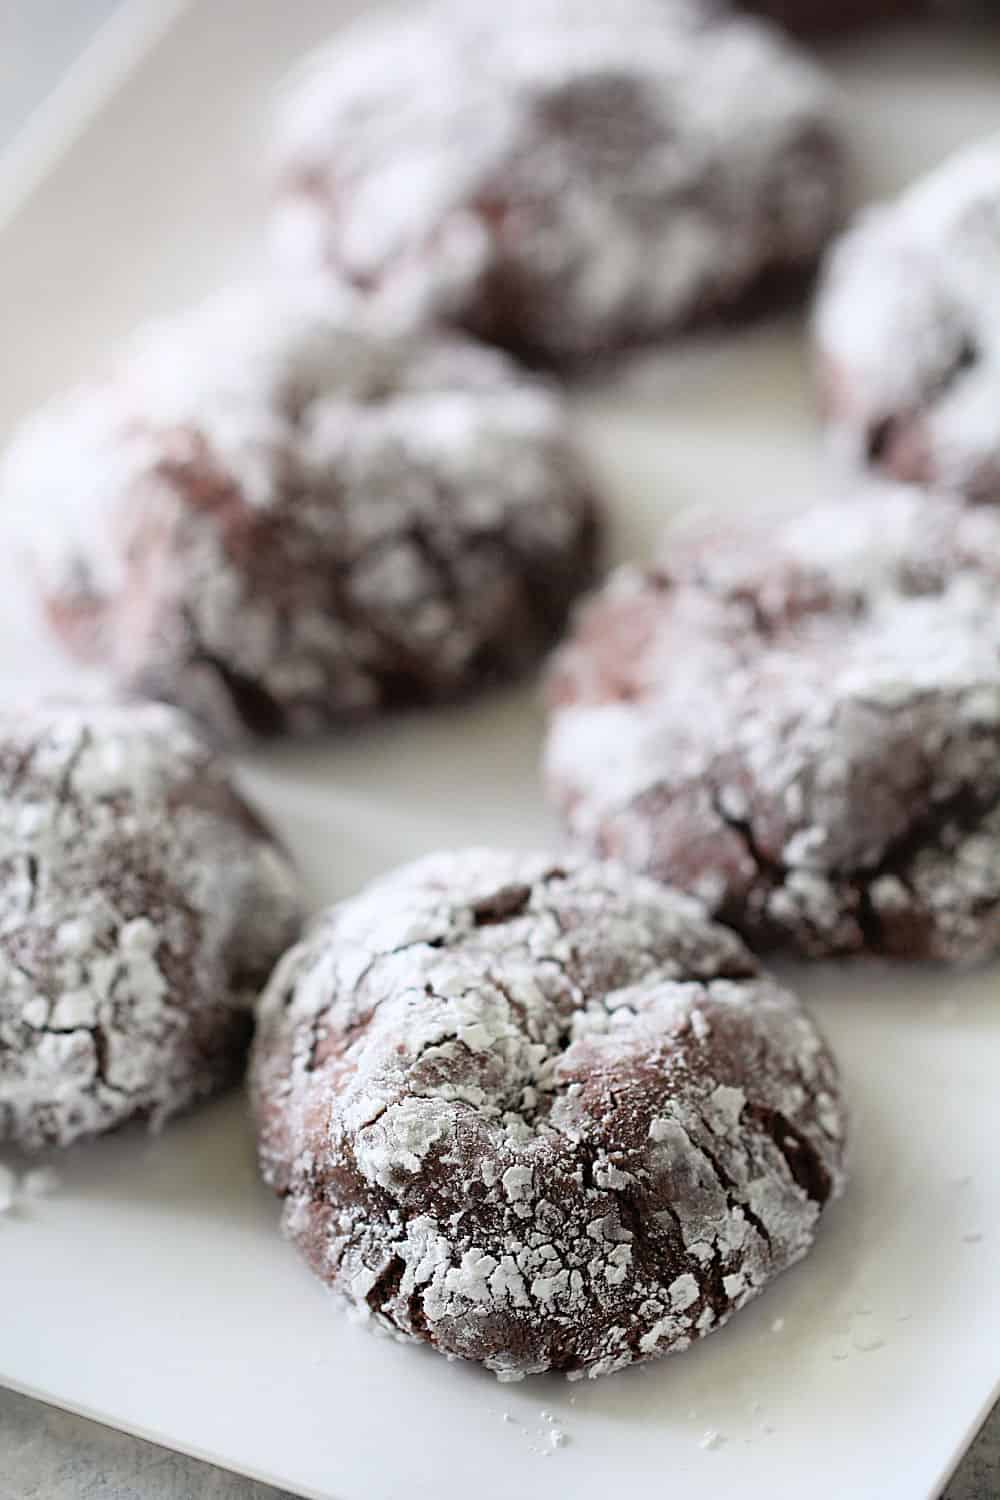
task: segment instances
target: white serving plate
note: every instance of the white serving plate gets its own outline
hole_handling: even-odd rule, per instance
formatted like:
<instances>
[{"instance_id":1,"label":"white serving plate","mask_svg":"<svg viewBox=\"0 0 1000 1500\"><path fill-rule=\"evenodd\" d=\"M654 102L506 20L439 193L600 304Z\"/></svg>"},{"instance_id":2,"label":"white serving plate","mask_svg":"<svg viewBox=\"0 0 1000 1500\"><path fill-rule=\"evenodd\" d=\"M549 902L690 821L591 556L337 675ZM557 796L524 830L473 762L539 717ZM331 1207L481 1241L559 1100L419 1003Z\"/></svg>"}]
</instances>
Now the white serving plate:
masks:
<instances>
[{"instance_id":1,"label":"white serving plate","mask_svg":"<svg viewBox=\"0 0 1000 1500\"><path fill-rule=\"evenodd\" d=\"M59 1191L0 1223L0 1382L304 1494L346 1500L531 1500L554 1490L588 1500L608 1493L799 1500L805 1495L911 1500L935 1496L996 1395L1000 1365L1000 1177L994 1164L1000 1121L1000 969L966 975L864 966L792 972L839 1053L853 1107L854 1175L847 1197L831 1211L814 1254L717 1335L681 1358L577 1386L547 1377L502 1387L480 1371L374 1337L348 1321L277 1236L277 1206L256 1182L245 1103L235 1094L153 1138L134 1131L72 1152L59 1163ZM172 308L254 262L260 193L256 162L270 88L292 58L351 7L331 0L217 0L197 6L130 4L0 171L0 300L3 334L0 427L90 366L136 317ZM348 892L385 867L434 847L489 841L529 848L554 836L537 787L540 717L532 685L453 712L413 719L318 749L272 751L245 763L246 780L299 857L317 903ZM668 511L683 504L796 497L818 471L801 333L792 320L681 357L659 358L575 397L581 434L617 505L613 545L619 556L648 545ZM870 188L892 188L966 138L1000 126L997 41L900 34L896 44L838 54ZM8 558L0 596L0 674L5 691L59 676L20 609ZM552 1451L544 1409L569 1439Z\"/></svg>"}]
</instances>

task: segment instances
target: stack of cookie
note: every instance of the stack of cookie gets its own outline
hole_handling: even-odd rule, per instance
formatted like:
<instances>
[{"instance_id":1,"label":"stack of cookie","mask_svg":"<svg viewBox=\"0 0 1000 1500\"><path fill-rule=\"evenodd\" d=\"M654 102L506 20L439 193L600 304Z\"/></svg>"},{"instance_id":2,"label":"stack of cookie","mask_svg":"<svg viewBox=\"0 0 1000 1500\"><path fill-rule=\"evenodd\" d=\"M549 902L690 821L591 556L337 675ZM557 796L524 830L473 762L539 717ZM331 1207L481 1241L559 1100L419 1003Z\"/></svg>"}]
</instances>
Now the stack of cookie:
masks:
<instances>
[{"instance_id":1,"label":"stack of cookie","mask_svg":"<svg viewBox=\"0 0 1000 1500\"><path fill-rule=\"evenodd\" d=\"M757 954L978 962L1000 950L1000 412L1000 143L976 146L846 232L825 262L814 316L820 398L843 500L672 531L655 556L618 570L579 611L548 669L545 779L573 846L564 854L432 853L303 926L304 899L288 855L239 793L215 744L307 736L445 702L530 670L564 633L576 598L598 580L604 510L556 380L642 344L729 324L799 297L847 216L848 153L839 99L821 69L771 25L714 0L513 0L501 18L470 0L433 0L397 18L364 20L304 64L285 92L273 156L275 272L139 334L92 383L37 414L10 444L0 485L8 513L66 517L35 550L34 573L52 638L106 675L111 700L10 709L1 718L0 1142L61 1147L141 1118L157 1125L242 1073L256 1010L250 1077L263 1177L283 1199L286 1231L318 1274L382 1328L515 1378L547 1369L593 1376L691 1345L807 1252L845 1177L845 1106L835 1064L801 1002L762 970ZM826 7L754 5L808 31Z\"/></svg>"}]
</instances>

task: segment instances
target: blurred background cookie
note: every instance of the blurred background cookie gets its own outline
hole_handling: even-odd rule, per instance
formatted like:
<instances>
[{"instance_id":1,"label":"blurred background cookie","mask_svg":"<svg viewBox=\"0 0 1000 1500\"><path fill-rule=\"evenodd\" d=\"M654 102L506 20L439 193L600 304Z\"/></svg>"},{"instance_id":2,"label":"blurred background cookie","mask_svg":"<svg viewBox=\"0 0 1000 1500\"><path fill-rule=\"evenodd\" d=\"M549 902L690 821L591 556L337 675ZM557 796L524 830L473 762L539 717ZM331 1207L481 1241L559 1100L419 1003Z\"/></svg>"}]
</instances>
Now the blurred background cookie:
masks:
<instances>
[{"instance_id":1,"label":"blurred background cookie","mask_svg":"<svg viewBox=\"0 0 1000 1500\"><path fill-rule=\"evenodd\" d=\"M786 947L811 956L860 952L970 962L1000 950L1000 515L933 495L888 489L776 521L720 521L666 545L660 566L623 569L582 614L571 642L557 656L550 686L552 717L546 769L553 797L578 843L697 894L759 949Z\"/></svg>"},{"instance_id":2,"label":"blurred background cookie","mask_svg":"<svg viewBox=\"0 0 1000 1500\"><path fill-rule=\"evenodd\" d=\"M27 513L41 531L38 568L47 617L70 651L104 666L120 689L180 703L220 737L308 733L395 707L446 700L528 666L561 626L571 598L593 573L597 527L595 503L558 396L496 352L467 341L379 336L352 315L323 315L264 286L241 288L140 336L107 377L40 412L12 442L0 484L7 516Z\"/></svg>"},{"instance_id":3,"label":"blurred background cookie","mask_svg":"<svg viewBox=\"0 0 1000 1500\"><path fill-rule=\"evenodd\" d=\"M819 68L755 20L718 15L705 4L634 0L611 7L588 0L517 0L499 10L458 0L433 0L401 16L365 18L308 61L287 86L274 152L276 244L291 264L353 286L391 320L446 320L537 361L567 362L603 353L778 299L797 288L841 216L845 158L833 92Z\"/></svg>"},{"instance_id":4,"label":"blurred background cookie","mask_svg":"<svg viewBox=\"0 0 1000 1500\"><path fill-rule=\"evenodd\" d=\"M979 502L1000 500L1000 136L962 150L890 203L868 211L834 248L822 282L814 320L823 410L836 455L853 465L880 471L900 480L947 487Z\"/></svg>"}]
</instances>

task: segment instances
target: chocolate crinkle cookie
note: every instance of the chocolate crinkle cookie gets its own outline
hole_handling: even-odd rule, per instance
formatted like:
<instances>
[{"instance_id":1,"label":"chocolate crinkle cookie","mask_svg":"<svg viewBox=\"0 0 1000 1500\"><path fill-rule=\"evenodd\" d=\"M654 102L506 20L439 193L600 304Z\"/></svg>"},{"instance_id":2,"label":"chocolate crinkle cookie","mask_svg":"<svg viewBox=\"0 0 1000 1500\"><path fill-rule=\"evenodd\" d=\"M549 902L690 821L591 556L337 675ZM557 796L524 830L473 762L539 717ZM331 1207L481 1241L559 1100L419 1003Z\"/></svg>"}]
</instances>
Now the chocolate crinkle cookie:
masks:
<instances>
[{"instance_id":1,"label":"chocolate crinkle cookie","mask_svg":"<svg viewBox=\"0 0 1000 1500\"><path fill-rule=\"evenodd\" d=\"M690 0L629 0L612 6L595 0L516 0L499 8L465 0L431 0L414 13L363 20L305 63L288 85L275 146L276 246L289 262L349 284L392 320L444 319L535 361L561 364L600 354L766 303L796 289L840 219L844 162L834 97L824 75L766 25Z\"/></svg>"},{"instance_id":2,"label":"chocolate crinkle cookie","mask_svg":"<svg viewBox=\"0 0 1000 1500\"><path fill-rule=\"evenodd\" d=\"M782 946L810 956L863 953L957 961L979 960L1000 950L1000 514L921 492L886 487L878 494L768 522L715 522L665 548L662 565L622 570L581 616L574 636L557 657L550 684L552 718L546 765L551 792L579 844L696 893L758 949Z\"/></svg>"},{"instance_id":3,"label":"chocolate crinkle cookie","mask_svg":"<svg viewBox=\"0 0 1000 1500\"><path fill-rule=\"evenodd\" d=\"M220 736L305 734L391 708L446 700L528 666L559 630L572 597L593 574L597 526L593 495L558 395L494 351L460 339L385 337L339 305L333 312L269 286L235 290L140 336L105 379L44 410L13 440L0 485L5 514L26 514L45 528L35 547L47 618L72 653L102 663L120 690L177 703Z\"/></svg>"},{"instance_id":4,"label":"chocolate crinkle cookie","mask_svg":"<svg viewBox=\"0 0 1000 1500\"><path fill-rule=\"evenodd\" d=\"M275 961L300 930L296 877L272 838L234 789L219 759L198 740L180 714L166 706L48 705L0 715L0 1140L26 1148L69 1144L139 1118L155 1126L238 1076L249 1040L252 1003Z\"/></svg>"},{"instance_id":5,"label":"chocolate crinkle cookie","mask_svg":"<svg viewBox=\"0 0 1000 1500\"><path fill-rule=\"evenodd\" d=\"M821 1212L843 1183L844 1117L835 1067L816 1029L794 998L763 974L736 936L709 921L699 903L611 864L474 850L432 856L401 870L327 913L280 965L264 998L251 1075L263 1174L284 1200L284 1228L320 1277L383 1330L483 1364L507 1380L546 1370L594 1376L686 1346L721 1324L812 1245Z\"/></svg>"},{"instance_id":6,"label":"chocolate crinkle cookie","mask_svg":"<svg viewBox=\"0 0 1000 1500\"><path fill-rule=\"evenodd\" d=\"M822 284L815 317L822 401L835 451L849 461L907 482L948 487L975 501L1000 503L1000 146L1000 136L961 151L893 202L869 211L834 249Z\"/></svg>"}]
</instances>

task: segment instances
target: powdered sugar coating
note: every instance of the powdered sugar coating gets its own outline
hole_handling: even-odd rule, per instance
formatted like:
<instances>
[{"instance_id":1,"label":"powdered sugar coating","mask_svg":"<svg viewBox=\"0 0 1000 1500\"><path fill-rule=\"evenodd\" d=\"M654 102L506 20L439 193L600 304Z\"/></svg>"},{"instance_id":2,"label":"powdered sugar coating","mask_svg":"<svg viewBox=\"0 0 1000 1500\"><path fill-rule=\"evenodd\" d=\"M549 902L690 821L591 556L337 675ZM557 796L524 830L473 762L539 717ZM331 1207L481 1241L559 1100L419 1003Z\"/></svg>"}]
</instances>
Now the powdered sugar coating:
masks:
<instances>
[{"instance_id":1,"label":"powdered sugar coating","mask_svg":"<svg viewBox=\"0 0 1000 1500\"><path fill-rule=\"evenodd\" d=\"M979 501L1000 502L1000 163L999 136L962 150L891 203L871 210L834 248L817 301L815 327L826 416L836 450L856 465L874 465L901 480L946 487Z\"/></svg>"},{"instance_id":2,"label":"powdered sugar coating","mask_svg":"<svg viewBox=\"0 0 1000 1500\"><path fill-rule=\"evenodd\" d=\"M844 1119L834 1065L814 1027L792 997L763 975L736 936L710 923L698 903L616 866L474 849L432 856L397 872L326 914L280 965L262 1002L252 1073L262 1173L285 1200L284 1228L319 1275L382 1329L485 1364L505 1380L548 1369L595 1376L686 1345L717 1326L810 1247L823 1205L843 1182Z\"/></svg>"},{"instance_id":3,"label":"powdered sugar coating","mask_svg":"<svg viewBox=\"0 0 1000 1500\"><path fill-rule=\"evenodd\" d=\"M612 7L589 0L522 0L497 8L466 0L435 0L399 16L365 18L308 61L287 87L275 144L276 243L289 262L351 284L392 321L448 320L534 359L559 362L599 353L725 313L809 268L839 219L843 162L832 90L819 70L760 22L722 16L695 0L627 0Z\"/></svg>"},{"instance_id":4,"label":"powdered sugar coating","mask_svg":"<svg viewBox=\"0 0 1000 1500\"><path fill-rule=\"evenodd\" d=\"M1000 515L938 496L888 488L848 504L816 507L793 519L708 528L671 548L656 569L623 569L589 607L553 667L547 774L552 793L579 843L696 893L755 946L786 945L810 955L863 951L971 962L1000 948Z\"/></svg>"},{"instance_id":5,"label":"powdered sugar coating","mask_svg":"<svg viewBox=\"0 0 1000 1500\"><path fill-rule=\"evenodd\" d=\"M138 337L103 384L93 384L40 413L12 443L0 484L4 509L42 519L41 573L49 620L74 653L98 657L123 689L178 703L226 738L250 732L304 734L395 705L434 702L527 666L558 629L573 595L592 573L596 534L595 504L558 395L495 352L462 340L385 338L352 311L319 309L312 298L266 285L236 289Z\"/></svg>"},{"instance_id":6,"label":"powdered sugar coating","mask_svg":"<svg viewBox=\"0 0 1000 1500\"><path fill-rule=\"evenodd\" d=\"M267 832L234 790L220 761L196 738L181 715L163 705L136 707L48 705L0 716L0 1139L23 1147L64 1146L139 1117L158 1125L238 1074L249 1036L251 1003L277 957L298 933L299 897L295 875Z\"/></svg>"}]
</instances>

